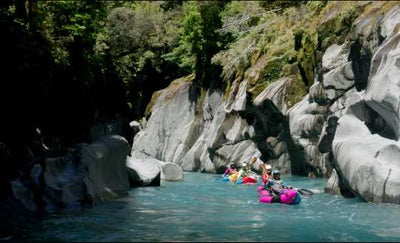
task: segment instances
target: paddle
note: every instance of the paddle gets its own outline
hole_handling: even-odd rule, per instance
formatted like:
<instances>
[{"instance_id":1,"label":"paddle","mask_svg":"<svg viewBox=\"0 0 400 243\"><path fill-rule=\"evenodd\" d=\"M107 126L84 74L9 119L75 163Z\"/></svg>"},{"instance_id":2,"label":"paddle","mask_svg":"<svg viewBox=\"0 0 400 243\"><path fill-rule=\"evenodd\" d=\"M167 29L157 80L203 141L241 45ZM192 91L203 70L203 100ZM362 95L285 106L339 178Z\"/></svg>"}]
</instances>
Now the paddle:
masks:
<instances>
[{"instance_id":1,"label":"paddle","mask_svg":"<svg viewBox=\"0 0 400 243\"><path fill-rule=\"evenodd\" d=\"M311 191L307 189L301 188L293 188L301 194L301 195L305 196L309 196L309 197L313 196L314 193Z\"/></svg>"}]
</instances>

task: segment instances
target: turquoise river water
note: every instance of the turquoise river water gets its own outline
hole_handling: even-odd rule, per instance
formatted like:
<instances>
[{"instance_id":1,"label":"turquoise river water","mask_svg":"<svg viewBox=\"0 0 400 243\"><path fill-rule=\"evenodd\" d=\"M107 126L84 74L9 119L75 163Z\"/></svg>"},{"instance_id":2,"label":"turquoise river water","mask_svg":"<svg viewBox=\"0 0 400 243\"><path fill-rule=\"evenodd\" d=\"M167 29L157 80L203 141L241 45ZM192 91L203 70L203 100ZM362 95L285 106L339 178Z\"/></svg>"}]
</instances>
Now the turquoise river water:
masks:
<instances>
[{"instance_id":1,"label":"turquoise river water","mask_svg":"<svg viewBox=\"0 0 400 243\"><path fill-rule=\"evenodd\" d=\"M129 196L98 205L92 209L84 209L71 213L51 214L29 225L19 239L34 241L152 241L293 241L400 241L400 205L367 203L357 198L348 199L323 193L325 179L309 179L304 177L288 176L284 178L292 186L311 190L316 193L310 198L303 197L301 203L297 205L271 204L258 203L257 185L235 185L221 181L219 175L195 173L185 173L184 182L162 182L160 187L144 187L131 189Z\"/></svg>"}]
</instances>

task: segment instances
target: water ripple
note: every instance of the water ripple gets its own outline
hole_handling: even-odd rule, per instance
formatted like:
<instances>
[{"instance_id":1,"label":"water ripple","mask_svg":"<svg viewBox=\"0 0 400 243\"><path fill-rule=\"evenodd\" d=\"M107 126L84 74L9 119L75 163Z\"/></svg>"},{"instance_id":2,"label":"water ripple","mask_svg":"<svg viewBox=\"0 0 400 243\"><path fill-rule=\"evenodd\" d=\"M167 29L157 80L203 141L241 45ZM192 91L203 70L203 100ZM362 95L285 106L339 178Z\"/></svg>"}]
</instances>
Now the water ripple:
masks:
<instances>
[{"instance_id":1,"label":"water ripple","mask_svg":"<svg viewBox=\"0 0 400 243\"><path fill-rule=\"evenodd\" d=\"M398 225L400 217L400 205L390 205L365 203L358 199L348 199L323 193L325 180L291 176L286 178L287 183L299 188L309 189L315 193L311 198L303 197L301 203L297 205L271 204L259 204L256 185L234 185L221 181L217 175L194 173L185 173L184 182L162 182L161 187L145 187L132 189L129 196L100 205L90 210L83 210L69 214L54 214L31 226L22 239L33 241L133 241L137 242L192 241L217 242L232 241L238 242L259 241L400 241L400 229Z\"/></svg>"}]
</instances>

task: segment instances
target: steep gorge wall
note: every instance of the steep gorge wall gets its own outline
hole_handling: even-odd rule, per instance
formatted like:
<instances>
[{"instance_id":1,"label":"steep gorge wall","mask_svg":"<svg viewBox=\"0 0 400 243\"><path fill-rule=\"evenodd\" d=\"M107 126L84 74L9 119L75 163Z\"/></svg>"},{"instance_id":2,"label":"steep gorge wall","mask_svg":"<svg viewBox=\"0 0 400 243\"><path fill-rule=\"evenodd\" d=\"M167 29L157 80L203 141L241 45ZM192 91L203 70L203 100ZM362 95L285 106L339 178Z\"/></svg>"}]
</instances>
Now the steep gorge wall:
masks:
<instances>
[{"instance_id":1,"label":"steep gorge wall","mask_svg":"<svg viewBox=\"0 0 400 243\"><path fill-rule=\"evenodd\" d=\"M132 149L132 156L140 157L144 154L165 161L169 161L181 165L184 170L216 172L232 161L238 165L249 161L252 155L261 155L261 159L281 168L284 172L305 175L309 172L325 168L321 163L311 164L303 147L289 132L289 125L285 117L286 111L302 98L314 77L313 69L317 62L317 50L318 35L313 29L323 20L335 30L343 32L342 24L352 18L352 5L339 3L329 4L311 2L298 8L290 8L279 14L266 12L259 25L249 30L251 33L241 38L228 49L216 55L213 60L223 66L222 76L227 86L225 91L204 91L196 102L191 101L192 91L190 80L176 80L168 88L156 93L150 103L151 115L144 130L135 137ZM326 175L327 171L322 170L317 176ZM340 15L341 7L346 10L345 14ZM332 9L338 17L328 13Z\"/></svg>"},{"instance_id":2,"label":"steep gorge wall","mask_svg":"<svg viewBox=\"0 0 400 243\"><path fill-rule=\"evenodd\" d=\"M191 102L189 98L192 83L190 77L174 81L167 89L160 91L153 96L154 101L150 117L143 130L135 136L132 148L132 157L140 158L144 155L164 161L172 162L179 165L186 171L201 171L211 173L221 172L230 163L234 163L239 166L243 163L248 163L252 156L276 157L282 168L290 171L290 165L284 143L274 138L278 136L281 131L280 127L284 121L283 117L274 104L265 97L260 97L257 105L249 103L245 83L234 83L229 94L229 98L225 100L222 91L208 91L201 96L197 102ZM266 144L267 137L274 143L275 151L259 144ZM259 165L255 164L254 168L259 170ZM276 120L268 119L268 116L276 118Z\"/></svg>"},{"instance_id":3,"label":"steep gorge wall","mask_svg":"<svg viewBox=\"0 0 400 243\"><path fill-rule=\"evenodd\" d=\"M281 169L285 172L330 178L326 189L345 195L357 194L368 201L381 202L399 202L399 194L395 192L399 187L397 162L399 127L398 100L400 96L398 81L399 12L399 4L395 2L358 3L329 2L320 11L321 5L309 3L312 13L306 13L303 22L309 18L314 22L306 27L319 26L315 33L308 29L290 29L294 42L277 50L269 47L263 52L254 48L253 54L245 54L248 60L248 68L230 65L229 53L222 55L226 60L224 74L228 84L225 91L203 91L195 103L191 98L192 76L174 81L168 88L154 94L149 109L151 114L143 130L134 137L131 156L139 158L146 156L178 164L186 171L220 172L230 162L240 165L249 161L252 155L260 155L262 159ZM236 49L245 53L250 48L241 48L246 41L238 42ZM283 53L278 59L269 51ZM287 37L284 36L273 43L278 44ZM307 11L305 7L295 11ZM234 44L231 55L235 56ZM303 96L305 89L309 93ZM277 69L282 71L276 75Z\"/></svg>"},{"instance_id":4,"label":"steep gorge wall","mask_svg":"<svg viewBox=\"0 0 400 243\"><path fill-rule=\"evenodd\" d=\"M322 58L322 67L318 70L319 74L310 88L308 95L288 112L291 132L293 140L304 148L306 162L317 168L321 168L321 174L332 175L331 182L336 181L335 185L330 184L328 189L339 192L349 191L362 197L368 201L379 202L399 202L399 179L398 175L400 171L397 161L399 157L398 130L399 126L398 101L400 97L400 91L398 87L400 66L397 64L399 48L400 9L398 3L387 3L379 2L366 7L363 13L354 21L351 31L347 36L344 43L340 45L334 44L327 49Z\"/></svg>"}]
</instances>

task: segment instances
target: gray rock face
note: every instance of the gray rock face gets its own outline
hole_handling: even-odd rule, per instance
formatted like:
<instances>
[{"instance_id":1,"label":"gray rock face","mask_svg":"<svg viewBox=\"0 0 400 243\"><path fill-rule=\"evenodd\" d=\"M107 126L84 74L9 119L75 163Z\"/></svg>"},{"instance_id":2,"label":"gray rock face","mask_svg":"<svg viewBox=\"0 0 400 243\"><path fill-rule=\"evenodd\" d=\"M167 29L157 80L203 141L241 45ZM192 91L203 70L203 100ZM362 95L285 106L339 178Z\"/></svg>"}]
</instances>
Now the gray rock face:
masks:
<instances>
[{"instance_id":1,"label":"gray rock face","mask_svg":"<svg viewBox=\"0 0 400 243\"><path fill-rule=\"evenodd\" d=\"M51 207L55 207L56 204L62 204L68 206L72 206L85 198L86 194L86 190L84 181L88 174L79 164L75 162L71 156L64 157L56 158L51 158L46 160L46 169L44 175L44 179L46 186L45 190L44 199L48 205L53 205Z\"/></svg>"},{"instance_id":2,"label":"gray rock face","mask_svg":"<svg viewBox=\"0 0 400 243\"><path fill-rule=\"evenodd\" d=\"M333 101L344 94L348 90L354 86L354 75L351 68L351 62L347 62L342 66L332 70L324 75L323 79L323 83L326 96L329 101Z\"/></svg>"},{"instance_id":3,"label":"gray rock face","mask_svg":"<svg viewBox=\"0 0 400 243\"><path fill-rule=\"evenodd\" d=\"M221 92L216 91L212 92L208 91L204 96L195 102L190 100L191 82L186 82L182 79L174 81L169 87L156 94L151 115L145 128L135 136L132 148L132 158L136 154L141 153L161 161L168 161L180 166L185 171L200 171L210 173L217 173L224 169L228 164L233 163L240 167L243 163L249 163L252 156L259 156L271 154L273 157L266 159L279 159L281 167L290 172L290 161L286 146L279 133L280 129L279 119L275 118L278 113L282 116L279 109L285 110L287 106L284 100L288 78L270 86L259 95L253 105L248 103L247 91L249 83L247 79L234 81L225 100ZM278 142L271 146L264 140L271 135L275 136ZM265 115L273 117L279 122L268 124L270 118ZM254 170L259 170L259 166L254 165Z\"/></svg>"},{"instance_id":4,"label":"gray rock face","mask_svg":"<svg viewBox=\"0 0 400 243\"><path fill-rule=\"evenodd\" d=\"M377 202L400 202L400 193L398 189L400 185L400 166L396 162L400 155L399 130L399 110L400 92L399 88L400 80L400 65L396 64L400 57L400 34L396 34L390 38L379 47L373 57L371 71L367 89L357 97L353 96L353 103L347 107L343 116L339 119L335 137L332 144L339 168L343 173L349 186L360 195L368 201Z\"/></svg>"},{"instance_id":5,"label":"gray rock face","mask_svg":"<svg viewBox=\"0 0 400 243\"><path fill-rule=\"evenodd\" d=\"M337 173L335 169L333 169L331 176L327 182L325 186L324 191L327 193L336 195L340 195L339 178Z\"/></svg>"},{"instance_id":6,"label":"gray rock face","mask_svg":"<svg viewBox=\"0 0 400 243\"><path fill-rule=\"evenodd\" d=\"M160 186L160 180L173 181L179 181L183 180L184 176L182 168L174 163L161 161L139 153L133 153L133 157L128 157L126 164L128 171L129 180L131 186L147 186L151 185Z\"/></svg>"},{"instance_id":7,"label":"gray rock face","mask_svg":"<svg viewBox=\"0 0 400 243\"><path fill-rule=\"evenodd\" d=\"M185 82L181 80L176 80L166 89L160 92L153 108L152 113L145 128L135 136L132 148L132 155L142 153L158 160L171 162L178 165L185 171L203 171L212 173L232 162L239 166L244 162L249 162L252 155L260 153L254 143L250 139L250 127L245 119L241 118L237 112L245 106L246 99L245 84L238 84L238 94L232 100L224 101L221 92L207 92L203 101L191 102L189 98L190 82Z\"/></svg>"},{"instance_id":8,"label":"gray rock face","mask_svg":"<svg viewBox=\"0 0 400 243\"><path fill-rule=\"evenodd\" d=\"M322 65L323 69L328 70L332 70L340 67L343 63L347 61L347 57L348 53L345 53L344 49L344 45L340 45L334 44L327 48L324 55L322 58Z\"/></svg>"},{"instance_id":9,"label":"gray rock face","mask_svg":"<svg viewBox=\"0 0 400 243\"><path fill-rule=\"evenodd\" d=\"M126 168L125 166L126 158L129 154L130 148L129 143L123 137L116 135L104 137L95 142L83 148L81 154L81 162L83 166L87 168L89 174L89 178L85 178L84 182L88 192L93 198L98 198L101 200L126 195L128 194L129 185Z\"/></svg>"},{"instance_id":10,"label":"gray rock face","mask_svg":"<svg viewBox=\"0 0 400 243\"><path fill-rule=\"evenodd\" d=\"M66 156L57 158L47 158L44 172L38 163L31 169L29 187L20 181L13 181L12 186L14 197L22 203L28 210L33 211L39 210L37 203L34 199L34 193L35 189L39 188L39 178L43 174L45 184L41 194L36 196L43 199L45 205L45 210L52 211L62 208L73 209L78 208L87 203L91 205L96 203L128 194L129 184L126 166L126 158L130 151L130 147L127 141L123 137L116 135L111 136L104 136L95 142L90 144L81 144L72 149ZM40 193L37 189L35 193Z\"/></svg>"},{"instance_id":11,"label":"gray rock face","mask_svg":"<svg viewBox=\"0 0 400 243\"><path fill-rule=\"evenodd\" d=\"M135 121L131 121L129 124L130 128L132 129L133 135L136 135L142 128L142 127L139 122Z\"/></svg>"},{"instance_id":12,"label":"gray rock face","mask_svg":"<svg viewBox=\"0 0 400 243\"><path fill-rule=\"evenodd\" d=\"M15 180L11 182L11 183L13 194L16 199L20 201L25 208L33 212L37 210L38 208L35 202L34 201L34 197L33 192L22 183L18 180Z\"/></svg>"},{"instance_id":13,"label":"gray rock face","mask_svg":"<svg viewBox=\"0 0 400 243\"><path fill-rule=\"evenodd\" d=\"M400 156L400 145L399 141L400 131L400 63L400 33L398 28L400 21L400 6L396 5L382 16L372 14L360 17L355 23L345 43L341 46L333 45L327 49L322 59L323 79L313 85L310 89L310 94L288 112L292 138L296 143L304 148L306 162L314 166L316 158L324 158L325 164L321 166L326 168L324 174L330 177L326 186L326 191L333 193L340 193L339 184L348 190L357 194L368 201L379 202L400 203L400 165L396 162ZM324 105L323 99L318 99L311 96L323 93L326 99L326 112L317 112L315 103ZM322 121L315 118L317 114L324 114ZM334 166L331 171L328 166ZM331 162L330 156L334 158Z\"/></svg>"},{"instance_id":14,"label":"gray rock face","mask_svg":"<svg viewBox=\"0 0 400 243\"><path fill-rule=\"evenodd\" d=\"M286 113L288 108L288 104L286 102L287 87L290 81L291 82L291 78L285 77L274 82L261 92L254 100L254 104L258 106L261 105L264 100L268 99L272 101L280 111L284 114Z\"/></svg>"},{"instance_id":15,"label":"gray rock face","mask_svg":"<svg viewBox=\"0 0 400 243\"><path fill-rule=\"evenodd\" d=\"M380 47L372 58L371 74L365 96L366 103L370 107L382 117L387 127L387 129L394 133L394 138L398 138L400 133L399 117L400 113L399 109L400 95L400 75L400 33L391 38Z\"/></svg>"},{"instance_id":16,"label":"gray rock face","mask_svg":"<svg viewBox=\"0 0 400 243\"><path fill-rule=\"evenodd\" d=\"M160 186L160 181L161 169L158 160L152 159L137 159L127 158L126 165L128 169L128 173L130 186Z\"/></svg>"},{"instance_id":17,"label":"gray rock face","mask_svg":"<svg viewBox=\"0 0 400 243\"><path fill-rule=\"evenodd\" d=\"M328 169L323 156L318 149L318 141L322 131L327 114L327 110L326 106L322 106L315 102L310 102L310 93L304 97L302 101L293 106L287 113L290 129L290 133L293 140L296 145L304 148L303 153L303 158L306 164L310 167L309 171L305 171L311 176L315 175L320 176L325 175Z\"/></svg>"}]
</instances>

